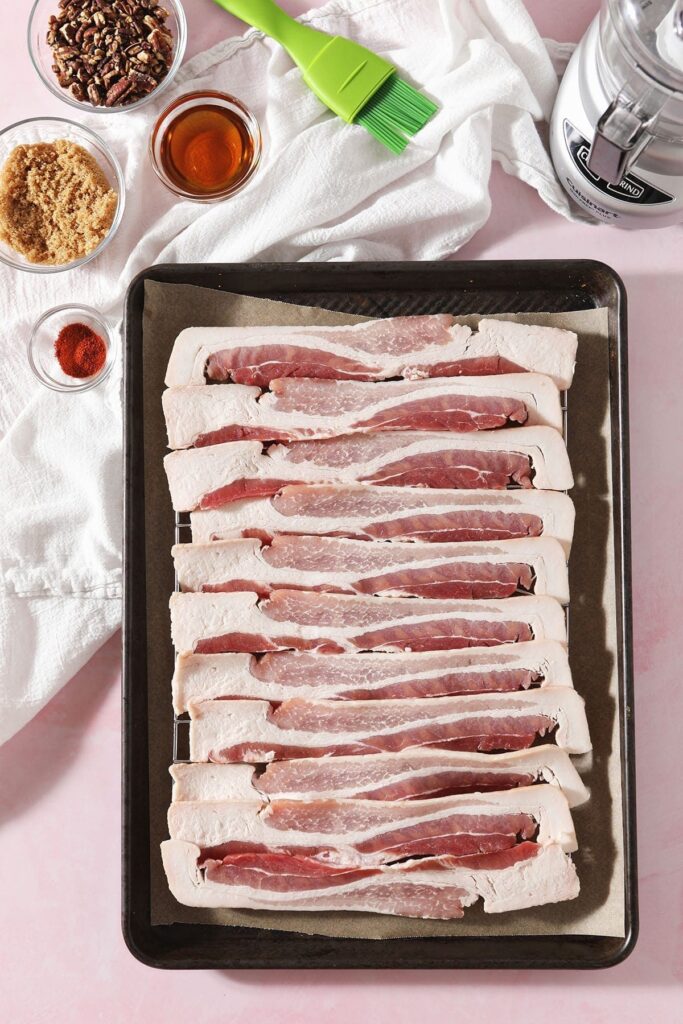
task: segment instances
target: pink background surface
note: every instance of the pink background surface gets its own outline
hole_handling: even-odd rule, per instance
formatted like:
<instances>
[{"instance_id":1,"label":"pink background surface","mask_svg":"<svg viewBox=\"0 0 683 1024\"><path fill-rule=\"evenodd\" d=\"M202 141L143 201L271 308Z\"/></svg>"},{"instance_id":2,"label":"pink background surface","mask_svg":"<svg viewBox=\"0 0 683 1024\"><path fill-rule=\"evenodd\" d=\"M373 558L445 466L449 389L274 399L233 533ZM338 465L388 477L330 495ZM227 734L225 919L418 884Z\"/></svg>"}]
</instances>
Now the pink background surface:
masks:
<instances>
[{"instance_id":1,"label":"pink background surface","mask_svg":"<svg viewBox=\"0 0 683 1024\"><path fill-rule=\"evenodd\" d=\"M631 959L610 971L587 974L560 972L158 972L140 965L127 951L120 933L119 638L114 638L33 722L0 750L2 842L0 846L2 952L1 1019L15 1022L148 1021L250 1024L256 1019L298 1023L361 1021L369 1013L377 1024L412 1024L428 1015L431 1020L506 1018L513 1013L556 1022L640 1022L646 1017L673 1023L683 1020L683 800L680 789L683 705L678 638L683 597L683 535L678 527L683 499L681 301L682 227L628 234L609 228L569 224L549 211L530 189L495 169L492 182L494 206L490 221L459 255L464 259L595 258L611 264L625 280L629 295L632 476L633 579L641 921L640 941ZM28 0L5 0L1 48L0 89L3 121L67 111L33 76L23 42ZM578 40L597 7L597 0L528 0L542 34L563 40ZM238 30L238 24L205 0L184 0L190 24L189 56ZM312 5L304 0L284 4L294 14Z\"/></svg>"}]
</instances>

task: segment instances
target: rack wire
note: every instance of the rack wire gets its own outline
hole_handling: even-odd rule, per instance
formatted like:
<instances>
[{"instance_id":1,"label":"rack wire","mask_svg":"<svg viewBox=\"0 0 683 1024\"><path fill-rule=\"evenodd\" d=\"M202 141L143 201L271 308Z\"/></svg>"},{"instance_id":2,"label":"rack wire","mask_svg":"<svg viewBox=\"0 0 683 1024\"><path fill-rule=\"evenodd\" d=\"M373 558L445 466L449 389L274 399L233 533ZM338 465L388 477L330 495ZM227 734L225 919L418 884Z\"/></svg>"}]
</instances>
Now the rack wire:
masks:
<instances>
[{"instance_id":1,"label":"rack wire","mask_svg":"<svg viewBox=\"0 0 683 1024\"><path fill-rule=\"evenodd\" d=\"M173 721L173 764L189 763L189 717L186 713L178 716L174 708ZM175 544L191 541L191 527L188 514L176 512L174 534ZM177 571L174 575L174 592L178 593L180 589ZM182 751L188 753L187 757L181 757L181 732L182 734ZM175 663L178 658L178 652L175 648Z\"/></svg>"},{"instance_id":2,"label":"rack wire","mask_svg":"<svg viewBox=\"0 0 683 1024\"><path fill-rule=\"evenodd\" d=\"M173 721L173 764L190 763L189 754L189 730L190 720L188 714L178 715L174 710ZM175 524L174 535L176 544L191 541L191 526L188 515L184 513L175 513ZM562 432L566 444L568 440L568 416L567 391L563 391L561 394ZM569 605L564 608L567 632L567 638L569 641ZM177 573L175 573L174 582L174 592L178 593L180 591ZM185 757L179 756L181 752L185 752L189 755ZM174 656L177 662L178 654L177 649Z\"/></svg>"}]
</instances>

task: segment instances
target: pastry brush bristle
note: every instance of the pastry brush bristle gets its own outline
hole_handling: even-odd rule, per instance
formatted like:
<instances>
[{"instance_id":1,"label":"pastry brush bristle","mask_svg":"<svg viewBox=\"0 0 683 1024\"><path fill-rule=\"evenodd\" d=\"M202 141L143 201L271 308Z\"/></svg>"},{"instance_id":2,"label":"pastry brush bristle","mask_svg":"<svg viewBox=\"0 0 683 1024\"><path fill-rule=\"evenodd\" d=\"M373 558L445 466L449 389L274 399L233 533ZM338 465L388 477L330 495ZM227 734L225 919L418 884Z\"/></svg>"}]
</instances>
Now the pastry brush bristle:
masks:
<instances>
[{"instance_id":1,"label":"pastry brush bristle","mask_svg":"<svg viewBox=\"0 0 683 1024\"><path fill-rule=\"evenodd\" d=\"M356 123L363 125L370 133L394 153L401 153L406 147L409 141L409 136L415 135L437 111L438 105L394 73L373 95L355 118Z\"/></svg>"}]
</instances>

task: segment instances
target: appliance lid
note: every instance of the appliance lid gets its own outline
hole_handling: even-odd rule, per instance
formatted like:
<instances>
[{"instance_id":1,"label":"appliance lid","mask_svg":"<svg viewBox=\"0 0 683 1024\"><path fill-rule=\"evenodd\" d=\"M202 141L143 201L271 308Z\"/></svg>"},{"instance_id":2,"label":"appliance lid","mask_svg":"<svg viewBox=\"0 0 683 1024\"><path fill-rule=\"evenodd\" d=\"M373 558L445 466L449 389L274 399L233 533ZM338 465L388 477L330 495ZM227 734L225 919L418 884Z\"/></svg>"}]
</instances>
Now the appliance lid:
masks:
<instances>
[{"instance_id":1,"label":"appliance lid","mask_svg":"<svg viewBox=\"0 0 683 1024\"><path fill-rule=\"evenodd\" d=\"M619 41L635 66L657 86L671 94L679 94L683 100L683 0L608 0L609 17Z\"/></svg>"}]
</instances>

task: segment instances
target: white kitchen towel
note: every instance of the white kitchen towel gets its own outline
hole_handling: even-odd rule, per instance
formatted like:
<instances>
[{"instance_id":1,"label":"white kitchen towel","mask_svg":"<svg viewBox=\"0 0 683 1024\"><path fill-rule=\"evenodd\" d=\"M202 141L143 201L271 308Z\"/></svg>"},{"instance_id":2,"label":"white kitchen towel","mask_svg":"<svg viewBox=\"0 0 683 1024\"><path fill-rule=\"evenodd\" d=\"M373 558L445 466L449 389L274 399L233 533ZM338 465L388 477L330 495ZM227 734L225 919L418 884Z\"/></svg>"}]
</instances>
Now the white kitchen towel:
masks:
<instances>
[{"instance_id":1,"label":"white kitchen towel","mask_svg":"<svg viewBox=\"0 0 683 1024\"><path fill-rule=\"evenodd\" d=\"M302 19L327 31L352 37L392 60L406 76L440 103L439 113L399 157L384 150L363 128L340 123L302 84L299 72L279 46L254 31L224 42L189 62L162 100L130 114L89 116L86 122L112 146L124 166L128 204L119 234L99 260L72 273L38 276L1 269L0 278L0 340L2 359L0 422L0 502L2 529L0 548L0 743L27 722L116 629L121 617L121 452L120 373L86 395L48 394L30 377L24 345L31 322L49 306L75 300L101 309L118 332L125 289L136 272L156 262L438 259L457 251L491 214L488 184L492 160L531 185L558 214L571 215L534 123L548 119L558 82L548 53L520 0L336 0ZM226 203L204 206L176 200L154 177L146 151L150 128L161 107L183 91L208 87L236 94L256 113L264 133L264 160L256 178L244 192Z\"/></svg>"}]
</instances>

